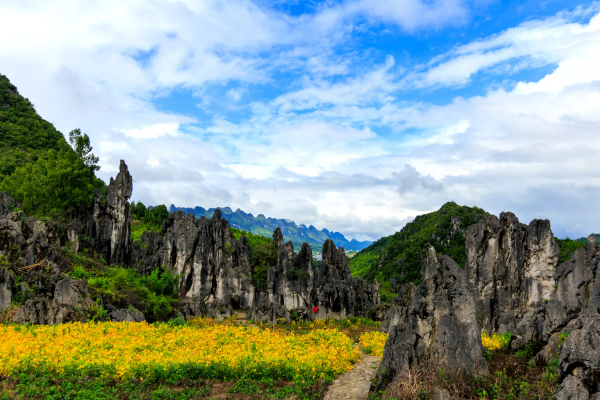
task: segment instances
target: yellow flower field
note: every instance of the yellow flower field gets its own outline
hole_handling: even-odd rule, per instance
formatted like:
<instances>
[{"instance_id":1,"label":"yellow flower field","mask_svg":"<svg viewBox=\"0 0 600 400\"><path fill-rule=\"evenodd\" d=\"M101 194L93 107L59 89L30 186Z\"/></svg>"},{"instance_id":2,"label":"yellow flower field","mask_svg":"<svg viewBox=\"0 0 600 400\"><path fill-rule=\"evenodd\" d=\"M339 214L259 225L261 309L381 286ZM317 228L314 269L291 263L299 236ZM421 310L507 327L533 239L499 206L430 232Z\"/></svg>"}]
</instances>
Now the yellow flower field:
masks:
<instances>
[{"instance_id":1,"label":"yellow flower field","mask_svg":"<svg viewBox=\"0 0 600 400\"><path fill-rule=\"evenodd\" d=\"M389 335L387 333L373 332L367 332L360 336L359 345L369 354L381 357L383 354L384 347Z\"/></svg>"},{"instance_id":2,"label":"yellow flower field","mask_svg":"<svg viewBox=\"0 0 600 400\"><path fill-rule=\"evenodd\" d=\"M495 350L502 349L508 346L510 342L511 336L509 333L505 334L497 334L499 333L490 334L484 331L481 336L483 348L486 350Z\"/></svg>"},{"instance_id":3,"label":"yellow flower field","mask_svg":"<svg viewBox=\"0 0 600 400\"><path fill-rule=\"evenodd\" d=\"M219 324L198 324L202 326L174 326L140 323L104 323L72 323L55 326L0 326L0 374L10 375L27 368L38 368L49 369L59 374L75 370L96 370L103 376L123 378L144 378L158 374L176 374L180 376L193 373L200 377L201 373L223 374L221 378L241 376L263 376L270 373L275 378L293 379L299 377L306 379L331 378L350 369L360 357L360 352L346 335L334 329L317 329L303 335L285 334L266 329Z\"/></svg>"}]
</instances>

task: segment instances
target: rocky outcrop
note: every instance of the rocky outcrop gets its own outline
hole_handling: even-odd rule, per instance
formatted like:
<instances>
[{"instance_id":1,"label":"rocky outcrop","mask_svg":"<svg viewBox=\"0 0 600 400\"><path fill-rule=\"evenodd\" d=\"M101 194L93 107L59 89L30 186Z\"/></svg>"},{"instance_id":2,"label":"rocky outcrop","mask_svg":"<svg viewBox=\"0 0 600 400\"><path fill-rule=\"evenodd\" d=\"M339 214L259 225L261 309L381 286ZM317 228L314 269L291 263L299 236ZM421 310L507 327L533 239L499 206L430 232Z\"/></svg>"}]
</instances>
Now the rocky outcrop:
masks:
<instances>
[{"instance_id":1,"label":"rocky outcrop","mask_svg":"<svg viewBox=\"0 0 600 400\"><path fill-rule=\"evenodd\" d=\"M554 296L555 272L560 250L555 241L548 220L534 220L529 225L521 224L513 213L502 213L499 219L494 216L487 216L476 224L468 228L466 243L467 256L466 267L467 276L475 291L478 312L483 329L496 332L511 332L522 337L524 341L538 340L542 334L543 317L537 311Z\"/></svg>"},{"instance_id":2,"label":"rocky outcrop","mask_svg":"<svg viewBox=\"0 0 600 400\"><path fill-rule=\"evenodd\" d=\"M100 189L95 189L91 211L83 210L72 215L67 224L67 237L73 250L76 251L83 246L101 254L108 264L128 265L131 261L132 245L130 231L132 219L129 202L132 192L132 178L124 161L121 160L118 174L115 179L111 178L103 200Z\"/></svg>"},{"instance_id":3,"label":"rocky outcrop","mask_svg":"<svg viewBox=\"0 0 600 400\"><path fill-rule=\"evenodd\" d=\"M328 316L336 318L342 318L354 315L356 304L354 281L349 268L349 260L343 248L337 248L332 240L328 238L323 245L321 267L316 276L314 287L313 304L318 307L317 318L324 318Z\"/></svg>"},{"instance_id":4,"label":"rocky outcrop","mask_svg":"<svg viewBox=\"0 0 600 400\"><path fill-rule=\"evenodd\" d=\"M24 305L19 308L13 318L13 322L21 324L39 324L50 325L61 324L67 322L87 319L86 308L92 304L87 288L87 282L66 278L57 283L53 296L53 300L45 297L40 297L27 300Z\"/></svg>"},{"instance_id":5,"label":"rocky outcrop","mask_svg":"<svg viewBox=\"0 0 600 400\"><path fill-rule=\"evenodd\" d=\"M354 279L355 303L355 315L363 317L369 317L371 310L374 310L381 302L379 291L379 284L375 279L372 284L369 284L359 277Z\"/></svg>"},{"instance_id":6,"label":"rocky outcrop","mask_svg":"<svg viewBox=\"0 0 600 400\"><path fill-rule=\"evenodd\" d=\"M6 268L0 267L0 312L10 307L11 306L13 291L15 287L15 281L13 276L11 272Z\"/></svg>"},{"instance_id":7,"label":"rocky outcrop","mask_svg":"<svg viewBox=\"0 0 600 400\"><path fill-rule=\"evenodd\" d=\"M600 246L590 242L586 246L575 251L570 260L559 265L556 269L554 278L556 283L554 292L550 297L543 310L544 314L544 339L547 340L549 335L562 331L571 321L575 321L579 316L586 312L589 304L594 302L593 289L600 260Z\"/></svg>"},{"instance_id":8,"label":"rocky outcrop","mask_svg":"<svg viewBox=\"0 0 600 400\"><path fill-rule=\"evenodd\" d=\"M572 399L585 400L593 396L597 397L600 396L600 315L595 315L582 318L580 328L571 332L561 349L559 369L560 373L561 384L554 397L555 400Z\"/></svg>"},{"instance_id":9,"label":"rocky outcrop","mask_svg":"<svg viewBox=\"0 0 600 400\"><path fill-rule=\"evenodd\" d=\"M314 263L310 246L304 243L299 253L295 253L292 242L283 243L283 236L280 229L276 228L272 240L278 247L278 258L277 265L268 269L267 274L267 298L271 303L282 306L288 310L299 308L307 308L311 306L311 294L313 290L315 271Z\"/></svg>"},{"instance_id":10,"label":"rocky outcrop","mask_svg":"<svg viewBox=\"0 0 600 400\"><path fill-rule=\"evenodd\" d=\"M477 319L475 301L471 287L464 272L453 260L446 256L438 256L431 246L427 252L427 258L421 272L421 284L417 287L410 285L406 290L395 311L399 321L390 328L390 335L385 346L377 377L377 386L380 388L401 374L408 374L414 367L431 365L473 376L487 373L487 365L484 358L479 326Z\"/></svg>"},{"instance_id":11,"label":"rocky outcrop","mask_svg":"<svg viewBox=\"0 0 600 400\"><path fill-rule=\"evenodd\" d=\"M0 256L4 256L6 261L10 260L14 265L19 264L23 266L31 265L43 259L53 262L58 256L56 251L60 246L60 242L58 234L55 228L33 218L26 217L24 213L19 209L18 203L11 198L7 194L0 192Z\"/></svg>"},{"instance_id":12,"label":"rocky outcrop","mask_svg":"<svg viewBox=\"0 0 600 400\"><path fill-rule=\"evenodd\" d=\"M163 225L164 238L159 237L156 233L144 233L138 245L133 258L133 265L145 273L164 266L180 276L179 293L182 298L199 298L208 307L224 311L230 308L243 308L252 307L255 302L255 289L251 278L250 249L245 238L237 241L231 233L229 223L221 218L221 214L218 209L211 219L203 218L197 219L191 214L186 215L182 212L171 213Z\"/></svg>"},{"instance_id":13,"label":"rocky outcrop","mask_svg":"<svg viewBox=\"0 0 600 400\"><path fill-rule=\"evenodd\" d=\"M142 312L134 308L130 308L128 309L119 309L113 311L107 314L111 321L116 322L142 322L146 321L145 317Z\"/></svg>"}]
</instances>

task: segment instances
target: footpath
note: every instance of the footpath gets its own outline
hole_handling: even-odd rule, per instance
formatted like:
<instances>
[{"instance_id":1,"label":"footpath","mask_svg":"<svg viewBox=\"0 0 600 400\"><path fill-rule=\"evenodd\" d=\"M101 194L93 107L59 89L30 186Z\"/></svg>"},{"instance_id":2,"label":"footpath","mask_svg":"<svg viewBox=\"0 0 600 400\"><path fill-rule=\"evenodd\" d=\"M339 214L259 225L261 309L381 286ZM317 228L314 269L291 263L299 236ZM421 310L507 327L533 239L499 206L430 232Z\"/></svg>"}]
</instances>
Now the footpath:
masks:
<instances>
[{"instance_id":1,"label":"footpath","mask_svg":"<svg viewBox=\"0 0 600 400\"><path fill-rule=\"evenodd\" d=\"M353 369L341 375L331 383L324 397L324 400L367 400L372 378L375 377L380 360L379 357L368 355L362 351L362 357L361 361L357 363Z\"/></svg>"}]
</instances>

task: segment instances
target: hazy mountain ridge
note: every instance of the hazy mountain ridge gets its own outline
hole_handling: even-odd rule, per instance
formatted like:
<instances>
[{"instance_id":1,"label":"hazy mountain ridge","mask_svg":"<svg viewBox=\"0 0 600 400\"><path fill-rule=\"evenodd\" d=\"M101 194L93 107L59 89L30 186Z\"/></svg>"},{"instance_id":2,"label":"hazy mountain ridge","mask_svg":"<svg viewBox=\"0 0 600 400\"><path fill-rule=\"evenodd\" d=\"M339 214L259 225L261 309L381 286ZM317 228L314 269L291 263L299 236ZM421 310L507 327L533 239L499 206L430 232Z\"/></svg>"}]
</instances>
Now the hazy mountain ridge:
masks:
<instances>
[{"instance_id":1,"label":"hazy mountain ridge","mask_svg":"<svg viewBox=\"0 0 600 400\"><path fill-rule=\"evenodd\" d=\"M343 247L348 250L360 251L373 243L368 241L347 240L343 234L325 229L319 230L312 225L307 226L303 224L297 225L293 220L267 217L263 214L258 214L256 217L252 214L239 209L234 211L229 207L220 207L223 218L227 220L232 227L265 236L270 237L274 229L279 227L284 235L284 240L293 242L295 248L300 248L303 242L307 242L313 250L320 252L323 242L328 239L332 239L337 247ZM207 218L211 218L217 208L212 208L206 209L202 207L187 208L170 205L169 212L181 211L192 214L198 218L202 216Z\"/></svg>"}]
</instances>

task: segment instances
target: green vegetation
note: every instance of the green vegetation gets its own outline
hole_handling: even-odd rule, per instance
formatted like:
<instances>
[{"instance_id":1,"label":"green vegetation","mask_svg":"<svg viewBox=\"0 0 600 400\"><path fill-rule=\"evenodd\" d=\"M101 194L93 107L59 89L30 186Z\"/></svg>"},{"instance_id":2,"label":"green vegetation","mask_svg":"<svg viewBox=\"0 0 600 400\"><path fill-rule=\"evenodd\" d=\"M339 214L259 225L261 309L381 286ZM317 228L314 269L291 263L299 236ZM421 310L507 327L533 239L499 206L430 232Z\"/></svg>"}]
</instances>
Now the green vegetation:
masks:
<instances>
[{"instance_id":1,"label":"green vegetation","mask_svg":"<svg viewBox=\"0 0 600 400\"><path fill-rule=\"evenodd\" d=\"M119 266L107 266L100 260L88 257L85 251L77 255L67 252L67 256L71 259L73 270L69 275L78 279L87 279L89 291L92 298L106 300L118 308L125 308L132 307L143 312L149 322L160 321L166 321L175 316L175 308L177 301L177 287L179 276L175 275L166 268L153 270L150 275L142 276L137 270L124 268Z\"/></svg>"},{"instance_id":2,"label":"green vegetation","mask_svg":"<svg viewBox=\"0 0 600 400\"><path fill-rule=\"evenodd\" d=\"M7 77L0 73L0 181L14 172L16 168L29 162L36 161L39 156L46 153L50 149L57 151L67 150L69 148L62 134L55 129L53 125L40 117L29 100L21 96L15 86L11 84Z\"/></svg>"},{"instance_id":3,"label":"green vegetation","mask_svg":"<svg viewBox=\"0 0 600 400\"><path fill-rule=\"evenodd\" d=\"M460 206L453 202L448 202L438 211L416 217L414 221L410 222L400 231L390 236L380 239L350 259L350 267L353 274L362 277L368 281L377 279L381 286L383 296L391 295L390 279L395 278L398 283L411 282L419 283L423 255L428 245L432 245L439 254L447 255L464 268L466 259L465 246L465 236L467 227L477 222L488 213L477 207Z\"/></svg>"},{"instance_id":4,"label":"green vegetation","mask_svg":"<svg viewBox=\"0 0 600 400\"><path fill-rule=\"evenodd\" d=\"M162 229L162 224L168 217L169 213L165 205L161 205L148 209L143 203L139 202L138 203L132 202L131 205L131 211L133 219L134 219L131 226L131 237L134 242L134 244L139 241L144 231L154 231L161 235L163 234Z\"/></svg>"},{"instance_id":5,"label":"green vegetation","mask_svg":"<svg viewBox=\"0 0 600 400\"><path fill-rule=\"evenodd\" d=\"M85 371L86 376L79 371L67 371L59 375L37 369L25 372L12 377L0 377L0 400L6 400L18 398L29 399L60 400L110 400L115 399L130 400L179 400L216 398L254 399L284 399L288 398L309 399L321 399L327 386L322 382L308 382L300 380L296 382L289 382L270 378L256 379L243 378L233 382L200 378L199 374L207 374L211 371L203 371L185 366L179 368L151 379L132 378L121 380L103 377L98 371Z\"/></svg>"},{"instance_id":6,"label":"green vegetation","mask_svg":"<svg viewBox=\"0 0 600 400\"><path fill-rule=\"evenodd\" d=\"M569 260L574 252L578 249L585 246L587 240L584 242L577 240L572 240L568 238L564 239L559 239L557 238L555 239L561 250L559 258L559 264Z\"/></svg>"},{"instance_id":7,"label":"green vegetation","mask_svg":"<svg viewBox=\"0 0 600 400\"><path fill-rule=\"evenodd\" d=\"M230 228L233 235L236 239L240 240L242 236L246 237L252 250L252 254L251 263L253 283L260 289L265 289L267 281L267 272L269 267L277 265L278 247L276 243L273 243L271 239L264 236L258 235L234 228Z\"/></svg>"},{"instance_id":8,"label":"green vegetation","mask_svg":"<svg viewBox=\"0 0 600 400\"><path fill-rule=\"evenodd\" d=\"M73 151L62 151L48 150L47 153L41 154L37 160L18 167L11 176L5 178L0 185L0 190L4 191L20 203L27 214L39 218L47 218L59 221L68 212L80 207L87 207L91 204L96 180L93 171L80 160Z\"/></svg>"},{"instance_id":9,"label":"green vegetation","mask_svg":"<svg viewBox=\"0 0 600 400\"><path fill-rule=\"evenodd\" d=\"M71 148L59 131L51 124L40 117L32 104L18 93L17 89L5 76L0 74L0 190L5 191L22 205L24 212L31 216L61 221L68 212L80 207L87 207L91 204L94 188L104 188L105 184L94 176L98 168L98 158L93 155L89 137L77 128L70 133Z\"/></svg>"}]
</instances>

